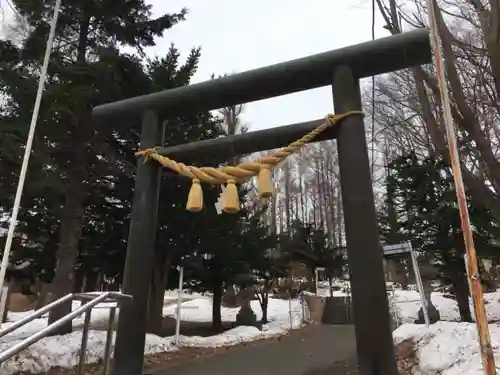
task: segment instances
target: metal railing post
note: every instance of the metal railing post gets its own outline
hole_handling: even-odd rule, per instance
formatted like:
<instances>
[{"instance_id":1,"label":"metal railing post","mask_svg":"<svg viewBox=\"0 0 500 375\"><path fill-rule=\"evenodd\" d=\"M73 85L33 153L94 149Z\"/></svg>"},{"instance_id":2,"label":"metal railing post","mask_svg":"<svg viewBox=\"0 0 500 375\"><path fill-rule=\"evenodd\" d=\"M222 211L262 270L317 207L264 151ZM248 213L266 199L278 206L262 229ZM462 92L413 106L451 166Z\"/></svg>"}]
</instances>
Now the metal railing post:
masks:
<instances>
[{"instance_id":1,"label":"metal railing post","mask_svg":"<svg viewBox=\"0 0 500 375\"><path fill-rule=\"evenodd\" d=\"M84 327L83 325L81 344L79 358L79 362L77 370L77 375L82 375L84 368L85 364L87 347L89 328L91 320L91 315L92 309L90 309L85 312Z\"/></svg>"},{"instance_id":2,"label":"metal railing post","mask_svg":"<svg viewBox=\"0 0 500 375\"><path fill-rule=\"evenodd\" d=\"M113 334L114 326L116 315L116 307L111 307L110 310L108 321L106 341L105 346L104 361L102 375L107 375L110 362L111 350Z\"/></svg>"}]
</instances>

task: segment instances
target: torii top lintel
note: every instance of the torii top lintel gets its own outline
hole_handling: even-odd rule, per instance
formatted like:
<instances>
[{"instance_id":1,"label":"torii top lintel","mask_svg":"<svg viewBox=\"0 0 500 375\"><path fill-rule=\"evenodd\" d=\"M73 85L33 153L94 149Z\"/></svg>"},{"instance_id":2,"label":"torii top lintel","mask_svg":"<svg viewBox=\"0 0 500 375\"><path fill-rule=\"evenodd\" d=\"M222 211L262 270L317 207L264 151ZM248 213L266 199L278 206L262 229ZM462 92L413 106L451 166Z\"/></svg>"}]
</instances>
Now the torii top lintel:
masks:
<instances>
[{"instance_id":1,"label":"torii top lintel","mask_svg":"<svg viewBox=\"0 0 500 375\"><path fill-rule=\"evenodd\" d=\"M178 115L216 109L265 99L330 85L334 68L347 65L358 79L424 64L431 62L431 53L428 29L418 29L412 31L350 46L318 54L199 83L100 105L93 108L93 119L100 121L139 116L146 109L156 110L162 115Z\"/></svg>"}]
</instances>

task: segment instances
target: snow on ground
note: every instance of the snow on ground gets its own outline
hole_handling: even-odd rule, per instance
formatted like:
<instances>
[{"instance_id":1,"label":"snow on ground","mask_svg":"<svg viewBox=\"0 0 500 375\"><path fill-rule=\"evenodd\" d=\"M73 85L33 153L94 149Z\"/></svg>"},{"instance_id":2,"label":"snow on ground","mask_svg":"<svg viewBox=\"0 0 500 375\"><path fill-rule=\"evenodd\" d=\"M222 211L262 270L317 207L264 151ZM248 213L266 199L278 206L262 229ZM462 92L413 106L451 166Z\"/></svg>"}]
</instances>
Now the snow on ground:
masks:
<instances>
[{"instance_id":1,"label":"snow on ground","mask_svg":"<svg viewBox=\"0 0 500 375\"><path fill-rule=\"evenodd\" d=\"M181 295L183 299L189 299L210 296L210 293L202 293L194 292L183 290L182 294ZM165 292L164 300L167 301L176 300L178 297L178 291L176 290L169 290Z\"/></svg>"},{"instance_id":2,"label":"snow on ground","mask_svg":"<svg viewBox=\"0 0 500 375\"><path fill-rule=\"evenodd\" d=\"M37 319L29 323L8 335L10 341L16 339L18 340L26 338L39 331L47 326L47 319L48 313L40 319ZM113 302L104 302L106 303L101 303L92 309L91 320L92 324L107 322L109 315L109 308L117 304ZM17 313L9 312L8 317L8 323L3 325L2 328L7 327L10 322L14 322L27 316L34 311L27 311ZM167 291L164 298L164 304L175 304L178 297L177 295L177 291ZM184 292L181 295L183 301L184 301L196 298L207 298L199 293L188 293ZM84 319L84 314L74 320L73 323L74 327L79 328L83 327ZM75 300L72 305L72 310L79 308L81 306L81 302ZM4 339L0 338L0 347ZM171 308L175 309L175 305ZM96 292L96 295L101 294Z\"/></svg>"},{"instance_id":3,"label":"snow on ground","mask_svg":"<svg viewBox=\"0 0 500 375\"><path fill-rule=\"evenodd\" d=\"M399 327L393 334L395 344L411 338L416 345L418 364L413 370L413 375L484 375L477 337L477 332L475 324L471 323L447 322L442 321L427 327L425 325L405 324ZM492 345L496 363L500 363L500 325L496 323L490 323L489 328L491 336Z\"/></svg>"},{"instance_id":4,"label":"snow on ground","mask_svg":"<svg viewBox=\"0 0 500 375\"><path fill-rule=\"evenodd\" d=\"M181 306L181 321L200 322L210 322L212 319L212 298L199 298L185 302ZM288 313L289 307L289 300L274 299L270 299L268 311L269 324L272 324L276 317L282 317L284 312L286 312L286 318L289 319ZM222 306L221 309L223 320L229 322L236 321L236 316L240 308L227 308ZM301 317L302 315L301 305L299 300L292 300L292 307L291 305L292 314L301 313L296 316ZM260 305L258 301L251 301L251 306L258 319L262 319L262 313ZM168 316L175 317L176 305L171 305L164 307L163 312L164 316Z\"/></svg>"},{"instance_id":5,"label":"snow on ground","mask_svg":"<svg viewBox=\"0 0 500 375\"><path fill-rule=\"evenodd\" d=\"M482 375L483 371L475 323L461 323L456 300L446 297L441 293L432 293L431 300L440 313L441 321L428 327L421 325L413 324L421 305L419 296L416 291L406 291L396 290L391 298L391 308L395 311L402 324L393 334L395 344L411 338L416 345L418 364L413 370L413 375ZM484 293L485 308L490 322L489 326L493 350L495 355L496 362L500 363L500 309L500 292ZM471 311L474 317L474 310L471 304Z\"/></svg>"},{"instance_id":6,"label":"snow on ground","mask_svg":"<svg viewBox=\"0 0 500 375\"><path fill-rule=\"evenodd\" d=\"M421 307L421 302L419 293L415 290L401 290L397 289L388 293L391 309L397 316L401 324L406 323L413 323L417 318L417 314ZM431 299L433 304L439 310L440 314L441 320L459 322L460 316L456 300L443 293L437 292L432 292ZM484 293L484 299L488 320L491 322L500 321L500 291L490 293ZM335 290L330 293L327 285L321 285L318 289L318 295L326 297L330 296L338 297L347 295L345 291L349 287L341 283L336 283L336 289L341 288L340 290ZM470 300L471 310L474 319L474 309Z\"/></svg>"},{"instance_id":7,"label":"snow on ground","mask_svg":"<svg viewBox=\"0 0 500 375\"><path fill-rule=\"evenodd\" d=\"M269 323L264 325L262 331L254 327L237 327L218 335L207 337L180 337L180 346L212 347L227 346L283 334L290 329L296 329L301 326L303 318L302 306L300 300L292 300L289 306L289 300L269 299L268 314ZM23 371L34 373L46 372L49 368L58 366L68 368L75 366L78 362L81 339L81 331L76 331L70 334L43 339L26 350L22 354L3 363L0 371L1 375L8 375ZM210 297L198 297L182 304L181 317L183 321L206 322L211 322L212 306L212 301ZM23 339L47 326L47 318L41 318L30 323L20 330L12 333L0 339L0 352L18 343ZM86 363L94 363L103 358L106 332L92 330L89 334L89 338ZM178 350L174 343L174 337L167 337L163 338L153 335L146 335L146 354ZM238 308L222 308L222 320L226 322L235 321ZM92 314L92 320L107 318L108 314L108 308L97 308ZM262 316L259 301L252 301L252 307L258 319ZM164 306L164 316L174 316L176 305ZM29 313L11 314L9 320L20 319ZM84 321L82 317L75 320L75 326ZM174 298L167 295L166 300ZM79 303L75 303L75 308L79 307ZM192 294L185 297L192 298Z\"/></svg>"},{"instance_id":8,"label":"snow on ground","mask_svg":"<svg viewBox=\"0 0 500 375\"><path fill-rule=\"evenodd\" d=\"M414 375L482 375L480 356L476 336L475 324L459 323L459 315L456 301L438 292L432 294L432 302L440 312L442 321L429 327L413 324L421 305L418 293L413 290L407 291L397 290L389 293L391 307L403 325L394 332L395 343L411 338L416 344L419 363ZM207 337L180 337L180 346L212 347L233 345L286 333L290 329L299 328L304 317L300 300L292 300L290 313L288 300L270 299L268 310L269 323L264 325L262 331L254 327L237 327L218 335ZM10 375L18 371L43 372L54 366L71 367L77 365L81 338L81 332L75 330L72 334L46 338L25 351L23 355L7 361L0 370L1 375ZM181 311L181 320L193 322L211 322L212 300L210 296L185 293L182 297L184 301ZM47 326L47 318L41 318L30 323L23 328L0 339L0 352ZM103 357L106 331L90 331L86 363L94 363ZM173 337L162 338L154 335L147 335L145 351L148 354L177 350ZM500 321L500 292L484 294L489 321ZM175 317L177 292L173 291L165 294L164 316ZM499 354L497 360L500 364L500 324L490 322L490 330L494 352ZM106 321L109 313L109 305L101 304L92 311L92 322ZM221 307L223 321L229 322L235 321L238 308L229 308ZM31 312L9 314L9 321L19 320ZM342 289L331 292L333 296L346 296L346 284L339 285ZM258 318L262 315L258 301L252 301L251 305ZM323 286L318 291L318 295L329 296L330 291ZM83 316L75 320L75 327L81 327L83 323ZM74 309L80 306L79 302L74 304Z\"/></svg>"},{"instance_id":9,"label":"snow on ground","mask_svg":"<svg viewBox=\"0 0 500 375\"><path fill-rule=\"evenodd\" d=\"M421 307L421 302L419 294L417 291L411 291L397 290L390 294L390 301L391 309L395 312L402 323L413 323L417 318L417 314ZM444 297L442 293L435 293L437 292L431 294L431 300L434 306L439 310L441 319L447 321L459 321L460 317L456 300ZM500 294L498 296L500 299ZM500 308L500 303L498 307Z\"/></svg>"},{"instance_id":10,"label":"snow on ground","mask_svg":"<svg viewBox=\"0 0 500 375\"><path fill-rule=\"evenodd\" d=\"M47 326L47 314L42 317L42 318L34 320L11 333L4 338L0 338L0 350L1 352L2 342L8 339L9 341L16 340L22 340L41 330ZM112 306L116 306L116 303L101 303L92 309L91 318L91 322L98 322L107 321L109 314L109 308ZM8 314L8 322L1 327L5 328L14 322L23 318L34 312L32 311L25 311L27 312L11 313ZM83 326L84 320L84 315L83 315L73 320L73 323L76 328ZM74 301L72 305L72 310L75 310L81 306L81 302Z\"/></svg>"},{"instance_id":11,"label":"snow on ground","mask_svg":"<svg viewBox=\"0 0 500 375\"><path fill-rule=\"evenodd\" d=\"M415 291L410 291L396 290L392 296L390 296L391 307L395 312L402 323L412 323L417 319L417 315L421 305L419 294ZM448 297L442 293L435 292L431 294L431 300L435 307L439 310L441 319L445 321L460 321L460 316L456 300ZM500 292L493 293L485 293L484 298L488 321L500 321ZM471 311L474 317L474 311L471 300Z\"/></svg>"},{"instance_id":12,"label":"snow on ground","mask_svg":"<svg viewBox=\"0 0 500 375\"><path fill-rule=\"evenodd\" d=\"M389 293L389 297L391 309L402 325L394 331L393 336L396 344L411 338L416 345L418 364L413 370L413 375L483 375L481 358L477 336L477 330L475 323L461 323L456 300L448 297L444 294L436 292L431 294L431 300L440 313L441 321L428 327L421 325L413 324L421 305L420 297L417 291L413 290L406 291L397 290ZM496 363L500 363L500 291L492 293L485 293L484 298L487 317L490 322L489 327L492 345ZM329 296L329 291L322 288L318 294L324 296ZM343 291L337 291L332 294L337 297L344 295ZM471 303L471 311L474 318L474 310Z\"/></svg>"},{"instance_id":13,"label":"snow on ground","mask_svg":"<svg viewBox=\"0 0 500 375\"><path fill-rule=\"evenodd\" d=\"M341 290L332 290L331 292L327 289L329 288L318 288L317 290L317 294L318 296L327 297L331 297L329 296L336 297L343 297L347 296L347 293Z\"/></svg>"}]
</instances>

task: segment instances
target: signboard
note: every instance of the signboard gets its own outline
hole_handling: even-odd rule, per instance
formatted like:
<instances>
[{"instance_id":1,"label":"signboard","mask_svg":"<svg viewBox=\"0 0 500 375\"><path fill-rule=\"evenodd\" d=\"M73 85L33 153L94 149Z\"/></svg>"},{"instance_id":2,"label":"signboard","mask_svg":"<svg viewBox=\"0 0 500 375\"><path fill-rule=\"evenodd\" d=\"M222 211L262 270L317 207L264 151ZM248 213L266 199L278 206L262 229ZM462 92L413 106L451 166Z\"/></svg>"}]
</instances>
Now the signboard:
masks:
<instances>
[{"instance_id":1,"label":"signboard","mask_svg":"<svg viewBox=\"0 0 500 375\"><path fill-rule=\"evenodd\" d=\"M409 253L412 251L411 244L409 243L399 243L401 244L387 245L383 246L383 252L385 256L389 256L401 254Z\"/></svg>"},{"instance_id":2,"label":"signboard","mask_svg":"<svg viewBox=\"0 0 500 375\"><path fill-rule=\"evenodd\" d=\"M394 256L406 254L409 254L411 259L415 275L416 282L418 291L420 296L424 318L426 325L429 326L430 322L428 311L427 301L424 294L422 278L421 277L420 270L417 258L413 250L410 242L403 243L383 246L383 252L385 256Z\"/></svg>"}]
</instances>

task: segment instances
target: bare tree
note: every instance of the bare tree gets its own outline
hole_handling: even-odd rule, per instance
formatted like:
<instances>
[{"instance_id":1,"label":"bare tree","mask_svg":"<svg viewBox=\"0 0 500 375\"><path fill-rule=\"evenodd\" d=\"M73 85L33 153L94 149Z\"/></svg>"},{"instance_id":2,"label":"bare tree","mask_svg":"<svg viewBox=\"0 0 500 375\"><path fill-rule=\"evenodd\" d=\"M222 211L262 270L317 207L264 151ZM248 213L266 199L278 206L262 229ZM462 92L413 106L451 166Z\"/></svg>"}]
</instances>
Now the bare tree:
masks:
<instances>
[{"instance_id":1,"label":"bare tree","mask_svg":"<svg viewBox=\"0 0 500 375\"><path fill-rule=\"evenodd\" d=\"M438 23L452 108L452 113L458 136L458 143L464 180L467 187L474 196L491 209L496 218L500 220L500 162L498 157L500 104L498 98L500 90L500 35L499 0L480 1L476 0L442 0L437 8ZM389 140L395 153L411 149L422 153L439 155L447 159L448 155L444 124L440 109L441 105L439 89L432 66L425 66L390 74L383 80L379 80L376 89L376 117L380 133ZM386 27L393 35L402 32L403 28L425 27L427 10L423 0L411 0L399 3L395 0L376 0L380 11L386 23Z\"/></svg>"},{"instance_id":2,"label":"bare tree","mask_svg":"<svg viewBox=\"0 0 500 375\"><path fill-rule=\"evenodd\" d=\"M248 131L248 127L242 123L241 115L244 109L244 106L240 104L241 105L237 105L224 108L218 111L222 115L224 123L224 129L227 135L232 135L244 133Z\"/></svg>"},{"instance_id":3,"label":"bare tree","mask_svg":"<svg viewBox=\"0 0 500 375\"><path fill-rule=\"evenodd\" d=\"M2 9L1 4L0 5L0 12L2 12L2 15L0 15L3 19L0 28L0 34L4 40L8 40L16 44L25 38L29 30L29 26L26 20L18 13L14 13L12 19L8 18L5 13L7 9Z\"/></svg>"}]
</instances>

